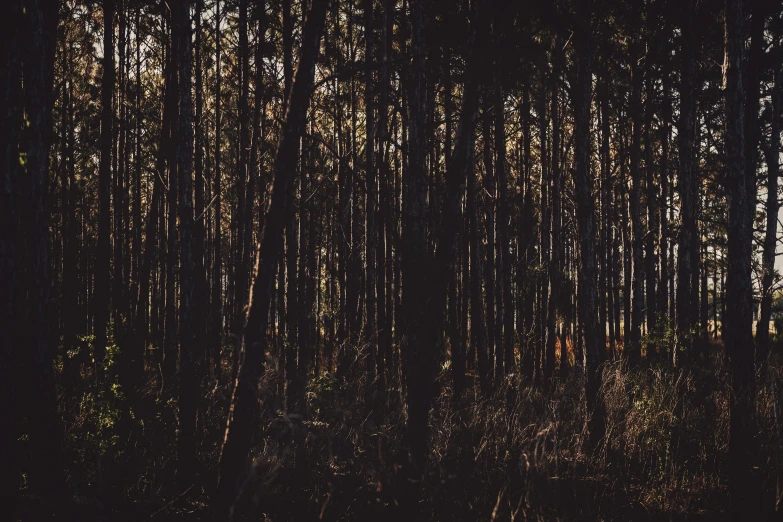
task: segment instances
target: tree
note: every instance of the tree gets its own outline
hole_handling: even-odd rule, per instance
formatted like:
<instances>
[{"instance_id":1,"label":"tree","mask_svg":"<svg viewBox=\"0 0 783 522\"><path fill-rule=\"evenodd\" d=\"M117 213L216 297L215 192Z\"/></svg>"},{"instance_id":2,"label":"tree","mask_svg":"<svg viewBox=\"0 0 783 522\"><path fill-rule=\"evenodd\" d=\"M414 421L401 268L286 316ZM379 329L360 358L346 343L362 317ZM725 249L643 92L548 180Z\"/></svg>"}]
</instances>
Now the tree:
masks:
<instances>
[{"instance_id":1,"label":"tree","mask_svg":"<svg viewBox=\"0 0 783 522\"><path fill-rule=\"evenodd\" d=\"M763 147L767 166L767 176L766 227L763 246L762 264L761 299L759 318L756 329L756 364L761 369L758 382L763 383L766 378L767 361L769 353L769 324L771 319L773 298L772 289L775 278L775 264L777 241L777 230L779 206L778 195L779 161L781 130L781 114L783 110L783 68L778 64L777 69L774 73L774 87L770 109L770 137L768 143Z\"/></svg>"},{"instance_id":2,"label":"tree","mask_svg":"<svg viewBox=\"0 0 783 522\"><path fill-rule=\"evenodd\" d=\"M290 172L296 160L299 140L304 130L306 117L325 18L327 0L314 0L304 27L301 56L287 106L285 122L275 158L272 198L266 217L263 235L259 248L247 314L244 324L240 359L220 461L219 479L215 502L215 519L232 519L234 503L241 493L246 461L252 440L252 431L258 397L258 380L262 373L266 344L265 334L273 283L282 246L286 218L291 205L293 185Z\"/></svg>"},{"instance_id":3,"label":"tree","mask_svg":"<svg viewBox=\"0 0 783 522\"><path fill-rule=\"evenodd\" d=\"M62 430L57 410L52 348L49 335L48 304L50 292L49 267L49 232L46 211L49 141L48 126L51 120L54 58L53 42L47 38L46 32L57 25L57 4L50 1L28 1L24 7L20 38L24 108L28 123L27 131L22 138L19 153L26 153L26 167L16 180L17 191L12 202L18 202L18 234L17 257L14 264L19 270L18 291L14 291L15 306L20 312L13 342L15 346L13 359L25 371L16 383L20 410L27 418L31 460L29 470L30 490L48 501L56 510L66 499L65 479L61 449ZM10 92L19 92L10 85ZM5 176L14 175L15 168Z\"/></svg>"},{"instance_id":4,"label":"tree","mask_svg":"<svg viewBox=\"0 0 783 522\"><path fill-rule=\"evenodd\" d=\"M111 157L113 134L113 112L112 103L115 79L114 62L114 29L113 25L114 9L114 0L104 0L103 73L101 93L101 141L99 171L99 196L98 239L94 296L95 304L95 344L94 348L97 374L99 379L102 373L101 369L107 344L107 325L109 317L110 223L110 211Z\"/></svg>"},{"instance_id":5,"label":"tree","mask_svg":"<svg viewBox=\"0 0 783 522\"><path fill-rule=\"evenodd\" d=\"M180 373L178 459L178 473L181 484L185 485L192 477L196 462L195 437L198 388L196 370L197 353L195 347L193 312L194 263L193 252L193 204L192 200L193 184L192 178L193 136L191 68L191 42L190 1L186 0L175 4L172 15L178 53L176 57L179 93L179 113L176 140L177 172L180 178L178 201L179 205L180 259L180 333L179 365Z\"/></svg>"},{"instance_id":6,"label":"tree","mask_svg":"<svg viewBox=\"0 0 783 522\"><path fill-rule=\"evenodd\" d=\"M725 316L724 338L730 362L732 392L730 405L729 484L733 519L743 520L761 508L758 501L758 480L753 468L755 457L755 374L752 337L753 297L751 274L751 258L755 196L755 174L747 171L744 122L745 114L742 74L744 13L742 0L727 0L725 4L725 52L724 73L726 124L727 186L729 198L728 233L727 306Z\"/></svg>"},{"instance_id":7,"label":"tree","mask_svg":"<svg viewBox=\"0 0 783 522\"><path fill-rule=\"evenodd\" d=\"M20 124L20 109L18 102L21 85L20 79L21 65L21 34L23 1L19 0L10 3L7 7L7 20L11 25L11 29L5 33L2 39L2 76L0 80L0 116L2 120L0 127L2 150L2 172L0 182L0 289L3 297L0 314L0 379L4 400L0 402L0 416L9 423L0 433L0 492L4 513L12 514L16 507L16 498L19 487L19 462L17 450L18 428L17 420L19 415L17 391L19 384L14 375L14 369L18 362L19 355L14 332L15 310L18 275L17 261L20 238L17 232L17 195L14 189L19 173L18 133Z\"/></svg>"},{"instance_id":8,"label":"tree","mask_svg":"<svg viewBox=\"0 0 783 522\"><path fill-rule=\"evenodd\" d=\"M598 396L601 380L601 367L605 357L605 346L598 343L602 337L598 317L598 301L595 208L592 191L593 182L590 170L589 157L590 153L589 130L592 82L591 77L593 4L590 0L581 3L577 15L576 40L578 57L577 84L574 97L575 113L575 166L574 177L576 208L578 223L580 265L579 278L578 308L581 326L584 330L586 365L586 394L590 423L589 427L592 444L597 444L604 436L604 413Z\"/></svg>"},{"instance_id":9,"label":"tree","mask_svg":"<svg viewBox=\"0 0 783 522\"><path fill-rule=\"evenodd\" d=\"M679 365L688 360L692 349L691 328L694 322L691 310L691 296L693 245L697 238L695 204L696 192L693 152L695 105L694 97L695 67L695 37L694 39L696 7L694 1L688 1L682 4L682 28L681 45L682 53L680 94L681 100L680 115L678 127L678 148L679 160L678 179L680 195L680 211L682 222L678 244L677 289L676 299L678 340L678 345L684 347L685 351L674 350L675 364ZM685 360L679 360L680 354Z\"/></svg>"}]
</instances>

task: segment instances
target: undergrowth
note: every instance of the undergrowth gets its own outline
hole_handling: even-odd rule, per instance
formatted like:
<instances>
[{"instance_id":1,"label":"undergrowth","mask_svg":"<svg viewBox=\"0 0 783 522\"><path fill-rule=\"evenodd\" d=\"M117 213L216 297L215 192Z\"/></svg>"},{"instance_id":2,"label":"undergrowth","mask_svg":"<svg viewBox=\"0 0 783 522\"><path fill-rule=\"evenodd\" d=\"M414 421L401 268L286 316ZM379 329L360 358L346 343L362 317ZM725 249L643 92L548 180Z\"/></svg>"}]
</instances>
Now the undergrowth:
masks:
<instances>
[{"instance_id":1,"label":"undergrowth","mask_svg":"<svg viewBox=\"0 0 783 522\"><path fill-rule=\"evenodd\" d=\"M449 369L444 367L438 379L441 392L432 409L430 421L430 454L422 482L411 483L401 473L405 416L398 378L392 377L387 393L366 394L363 349L356 350L354 361L342 379L323 371L306 385L306 411L301 415L285 412L279 363L270 358L261 387L263 400L252 458L252 472L237 510L241 520L622 520L716 520L727 512L727 463L729 420L728 376L719 345L714 345L710 364L685 370L658 363L629 368L624 361L606 363L601 394L606 413L606 438L595 448L588 447L583 373L578 367L546 384L526 382L514 374L495 384L492 395L481 397L473 387L458 399L451 393ZM207 520L230 394L231 358L225 358L222 376L204 381L198 424L201 471L188 488L176 487L176 404L174 390L161 385L154 364L147 367L149 379L133 406L116 383L99 390L86 383L74 397L59 397L65 428L65 453L73 502L81 507L85 516L115 520ZM783 376L777 355L758 391L758 441L766 491L772 506L783 467L780 412Z\"/></svg>"}]
</instances>

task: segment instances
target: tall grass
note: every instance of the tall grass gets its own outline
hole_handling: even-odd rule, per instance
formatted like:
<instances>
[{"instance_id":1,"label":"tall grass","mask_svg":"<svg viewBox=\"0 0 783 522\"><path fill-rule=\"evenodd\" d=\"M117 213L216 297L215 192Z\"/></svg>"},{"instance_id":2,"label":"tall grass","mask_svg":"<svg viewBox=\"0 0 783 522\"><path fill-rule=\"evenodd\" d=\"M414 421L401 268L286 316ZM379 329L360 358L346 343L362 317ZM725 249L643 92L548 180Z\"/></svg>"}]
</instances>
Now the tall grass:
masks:
<instances>
[{"instance_id":1,"label":"tall grass","mask_svg":"<svg viewBox=\"0 0 783 522\"><path fill-rule=\"evenodd\" d=\"M606 436L596 448L588 445L583 371L577 366L547 385L527 382L514 374L495 384L492 395L480 396L475 385L457 400L452 393L447 365L438 377L440 392L430 416L430 454L423 479L413 484L401 474L405 414L398 376L392 377L388 391L367 402L364 347L355 349L343 380L322 372L306 385L307 410L304 415L286 414L282 394L282 375L275 360L270 360L261 387L263 401L252 459L252 471L238 509L242 520L621 520L720 519L727 510L727 463L730 391L721 346L713 345L710 364L683 370L646 362L631 370L622 360L605 364L600 395L606 411ZM78 498L101 498L101 510L159 520L207 520L230 390L226 376L207 383L198 421L203 470L186 492L173 489L175 402L152 382L146 390L147 411L135 413L123 431L113 412L123 398L87 392L81 402L62 409L66 422L68 455L83 463L73 468L70 481ZM779 354L774 355L766 381L758 385L758 440L766 497L771 507L780 495L783 456L780 412L783 381Z\"/></svg>"}]
</instances>

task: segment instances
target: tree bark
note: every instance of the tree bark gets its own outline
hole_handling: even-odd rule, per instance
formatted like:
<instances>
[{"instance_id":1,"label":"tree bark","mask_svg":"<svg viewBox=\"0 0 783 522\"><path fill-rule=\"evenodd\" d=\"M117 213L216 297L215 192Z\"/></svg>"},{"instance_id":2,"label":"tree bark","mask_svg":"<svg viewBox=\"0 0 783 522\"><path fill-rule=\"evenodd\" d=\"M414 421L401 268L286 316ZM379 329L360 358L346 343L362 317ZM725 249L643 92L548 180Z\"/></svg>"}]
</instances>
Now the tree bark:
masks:
<instances>
[{"instance_id":1,"label":"tree bark","mask_svg":"<svg viewBox=\"0 0 783 522\"><path fill-rule=\"evenodd\" d=\"M222 273L222 195L221 178L222 174L221 133L222 128L221 115L222 96L221 81L222 74L221 63L221 32L220 28L221 18L220 8L221 0L216 0L215 8L216 12L215 18L216 74L215 111L215 141L214 162L215 166L214 183L215 214L214 251L214 258L212 270L212 290L210 303L212 312L210 342L212 349L212 361L213 371L216 377L220 377L221 363L221 349L223 314L222 292L223 288Z\"/></svg>"},{"instance_id":2,"label":"tree bark","mask_svg":"<svg viewBox=\"0 0 783 522\"><path fill-rule=\"evenodd\" d=\"M376 245L377 236L376 223L376 210L378 195L375 159L375 107L373 77L373 0L363 0L365 41L365 116L366 122L365 129L366 139L365 148L366 192L367 196L366 205L366 313L367 328L366 333L369 343L367 362L368 396L368 405L372 400L377 373L376 364L378 345L376 318Z\"/></svg>"},{"instance_id":3,"label":"tree bark","mask_svg":"<svg viewBox=\"0 0 783 522\"><path fill-rule=\"evenodd\" d=\"M682 61L680 95L680 118L678 126L679 166L678 176L680 196L680 212L682 224L679 237L676 298L677 322L677 344L680 349L674 349L674 363L680 367L690 359L693 345L691 331L692 322L691 297L692 274L694 269L692 265L692 251L696 238L694 232L696 228L695 197L696 192L693 153L695 105L694 97L695 69L694 29L695 19L695 0L687 0L683 5L682 35L681 39Z\"/></svg>"},{"instance_id":4,"label":"tree bark","mask_svg":"<svg viewBox=\"0 0 783 522\"><path fill-rule=\"evenodd\" d=\"M23 9L23 0L13 0L6 5L5 19L10 24L0 40L0 73L0 122L0 145L2 149L2 166L0 172L0 300L0 395L0 418L5 419L5 426L0 432L0 511L6 519L12 519L16 510L17 496L20 483L19 438L19 419L20 381L16 373L20 361L15 324L18 315L16 308L20 268L17 264L21 239L18 232L18 198L14 189L19 177L19 151L18 144L22 110L19 104L21 88L21 64Z\"/></svg>"},{"instance_id":5,"label":"tree bark","mask_svg":"<svg viewBox=\"0 0 783 522\"><path fill-rule=\"evenodd\" d=\"M514 309L512 295L512 280L511 239L509 231L511 216L506 163L505 98L503 91L502 63L496 68L495 89L496 102L495 139L495 145L497 158L496 166L499 188L499 238L502 257L502 289L503 293L502 320L503 329L502 336L502 346L499 342L498 349L502 349L504 353L504 375L514 373ZM497 45L501 45L500 36L495 35Z\"/></svg>"},{"instance_id":6,"label":"tree bark","mask_svg":"<svg viewBox=\"0 0 783 522\"><path fill-rule=\"evenodd\" d=\"M411 4L413 62L409 99L409 163L403 179L403 276L407 289L403 295L405 308L404 339L408 353L408 363L406 367L408 416L406 424L405 443L408 454L408 474L419 478L423 472L427 452L428 416L434 393L435 361L443 345L446 321L448 282L453 271L456 252L458 225L461 219L461 204L468 176L473 164L474 123L476 117L479 80L480 48L487 32L482 8L477 7L476 24L470 34L469 51L459 126L453 152L447 165L442 217L437 234L437 247L434 259L429 256L426 234L426 199L427 175L424 167L425 149L423 137L426 101L424 90L424 66L428 51L423 32L426 21L421 2L414 0Z\"/></svg>"},{"instance_id":7,"label":"tree bark","mask_svg":"<svg viewBox=\"0 0 783 522\"><path fill-rule=\"evenodd\" d=\"M233 507L241 492L247 457L251 447L258 402L258 382L263 372L266 342L265 335L273 283L282 247L285 226L292 202L292 170L297 160L298 142L305 129L305 123L328 2L324 0L313 0L303 31L301 56L290 95L283 128L274 163L274 181L270 206L266 215L264 229L258 252L253 285L243 332L241 354L219 466L219 479L215 502L215 520L225 520L233 518Z\"/></svg>"},{"instance_id":8,"label":"tree bark","mask_svg":"<svg viewBox=\"0 0 783 522\"><path fill-rule=\"evenodd\" d=\"M630 160L631 188L629 202L629 208L631 217L632 239L632 253L633 263L630 337L626 346L628 359L633 364L637 363L641 356L641 331L643 319L644 298L643 291L644 272L643 261L643 245L642 240L645 232L642 227L641 214L641 168L640 161L641 157L642 109L641 99L642 79L642 70L635 59L632 69L632 83L630 109L632 128ZM637 50L634 56L638 56L638 49L641 44L637 41L633 43L633 48Z\"/></svg>"},{"instance_id":9,"label":"tree bark","mask_svg":"<svg viewBox=\"0 0 783 522\"><path fill-rule=\"evenodd\" d=\"M178 38L172 37L167 60L168 72L167 79L166 94L169 98L168 102L172 105L172 120L169 128L170 133L161 145L166 150L168 165L168 206L166 220L167 235L166 254L165 299L165 316L163 358L162 372L164 386L171 386L177 372L178 350L178 338L176 270L179 256L179 250L177 246L178 233L177 220L177 200L179 193L178 165L176 153L178 122L177 102L179 89L176 60L178 56ZM172 21L172 35L174 30Z\"/></svg>"},{"instance_id":10,"label":"tree bark","mask_svg":"<svg viewBox=\"0 0 783 522\"><path fill-rule=\"evenodd\" d=\"M775 278L775 265L777 241L777 228L779 207L778 194L779 162L781 131L781 114L783 114L783 68L778 65L774 78L774 88L772 96L771 115L771 131L769 143L764 149L767 166L767 174L766 229L762 257L761 305L759 318L756 329L756 364L759 369L759 382L763 384L766 380L768 362L770 334L769 325L771 319L773 295L772 289Z\"/></svg>"},{"instance_id":11,"label":"tree bark","mask_svg":"<svg viewBox=\"0 0 783 522\"><path fill-rule=\"evenodd\" d=\"M16 310L20 312L15 324L16 334L12 339L20 369L24 370L18 384L19 413L26 415L30 452L30 463L27 469L29 492L45 499L56 513L62 506L67 494L61 449L62 430L57 409L53 361L54 352L50 344L48 310L50 295L49 262L48 256L49 232L47 204L48 161L52 103L53 75L53 41L47 38L52 25L57 26L58 7L57 2L29 0L24 7L21 33L25 114L27 121L27 130L21 137L21 150L27 153L26 169L18 177L13 201L18 209L18 221L13 228L18 231L17 257L14 263L19 271L18 292L14 292ZM11 159L19 162L19 156Z\"/></svg>"},{"instance_id":12,"label":"tree bark","mask_svg":"<svg viewBox=\"0 0 783 522\"><path fill-rule=\"evenodd\" d=\"M755 209L755 177L753 172L748 172L745 155L744 92L742 81L743 45L743 11L742 0L726 0L724 77L726 118L727 183L729 202L728 227L728 266L724 342L729 355L732 391L730 398L729 488L731 503L731 513L734 520L747 520L761 514L758 473L753 466L757 456L756 447L755 390L752 326L753 309L751 267L753 220Z\"/></svg>"},{"instance_id":13,"label":"tree bark","mask_svg":"<svg viewBox=\"0 0 783 522\"><path fill-rule=\"evenodd\" d=\"M103 71L101 93L101 121L98 200L99 198L98 223L98 243L96 255L96 268L94 289L95 335L94 356L98 380L102 379L102 368L107 342L107 331L109 315L110 222L111 157L113 129L113 113L112 104L114 85L114 33L113 28L114 0L104 0Z\"/></svg>"},{"instance_id":14,"label":"tree bark","mask_svg":"<svg viewBox=\"0 0 783 522\"><path fill-rule=\"evenodd\" d=\"M546 313L545 353L544 370L545 382L547 386L554 373L557 338L556 330L560 304L562 273L561 251L562 247L561 226L561 177L559 160L560 138L559 90L561 60L560 41L557 34L553 40L552 48L553 64L551 76L551 117L552 129L551 152L551 167L550 171L551 185L550 197L551 201L551 221L549 277L549 298ZM561 366L565 358L565 345L561 343Z\"/></svg>"},{"instance_id":15,"label":"tree bark","mask_svg":"<svg viewBox=\"0 0 783 522\"><path fill-rule=\"evenodd\" d=\"M193 188L192 170L193 156L193 119L191 73L191 41L190 0L183 0L175 4L172 15L177 47L176 63L179 80L178 85L179 113L176 137L177 170L180 179L178 196L179 204L180 259L179 277L180 281L179 327L179 422L177 443L178 477L181 486L186 486L196 470L197 459L195 445L196 415L198 392L196 368L197 356L195 345L193 314L194 270L193 248L194 244Z\"/></svg>"},{"instance_id":16,"label":"tree bark","mask_svg":"<svg viewBox=\"0 0 783 522\"><path fill-rule=\"evenodd\" d=\"M592 40L592 0L587 0L580 5L576 35L576 47L578 55L577 85L574 93L575 121L575 171L574 176L576 215L578 224L580 269L578 277L579 290L578 297L578 310L581 326L584 330L584 349L586 360L586 392L589 423L590 441L595 446L603 438L605 429L603 406L598 394L601 381L602 364L605 358L605 347L598 342L603 337L599 334L596 241L595 205L592 193L593 180L590 171L590 141L589 126L590 120Z\"/></svg>"}]
</instances>

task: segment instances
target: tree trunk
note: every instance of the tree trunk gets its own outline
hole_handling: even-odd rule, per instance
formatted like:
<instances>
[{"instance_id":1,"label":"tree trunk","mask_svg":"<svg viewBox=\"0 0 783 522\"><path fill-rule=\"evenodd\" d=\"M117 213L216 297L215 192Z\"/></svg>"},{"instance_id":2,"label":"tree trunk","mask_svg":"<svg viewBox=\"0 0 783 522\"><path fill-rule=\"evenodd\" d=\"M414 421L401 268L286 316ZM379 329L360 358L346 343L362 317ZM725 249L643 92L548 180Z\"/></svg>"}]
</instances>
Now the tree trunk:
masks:
<instances>
[{"instance_id":1,"label":"tree trunk","mask_svg":"<svg viewBox=\"0 0 783 522\"><path fill-rule=\"evenodd\" d=\"M219 479L215 502L215 519L220 520L232 519L233 507L242 489L247 456L250 451L258 406L258 381L262 374L266 343L265 335L273 283L283 243L286 221L293 200L291 172L297 160L298 144L304 129L328 1L324 0L313 0L302 34L302 53L290 95L283 128L274 163L274 180L271 202L266 215L264 230L259 248L250 300L242 337L241 354L219 466Z\"/></svg>"},{"instance_id":2,"label":"tree trunk","mask_svg":"<svg viewBox=\"0 0 783 522\"><path fill-rule=\"evenodd\" d=\"M657 308L661 314L668 317L667 328L672 322L673 318L669 316L668 306L670 297L669 286L669 237L667 209L669 202L669 153L670 129L672 113L670 89L670 73L665 70L663 81L663 101L661 134L660 138L661 144L660 174L661 178L660 221L660 276L658 292L658 301Z\"/></svg>"},{"instance_id":3,"label":"tree trunk","mask_svg":"<svg viewBox=\"0 0 783 522\"><path fill-rule=\"evenodd\" d=\"M195 439L198 386L196 371L197 355L195 348L193 313L194 262L193 255L194 234L192 193L193 189L192 171L193 153L193 118L192 113L190 0L184 0L176 3L172 13L177 49L176 61L179 80L178 85L179 113L176 137L176 153L179 182L180 265L179 274L180 286L179 371L180 375L177 453L178 465L177 470L180 486L186 486L196 470L196 456Z\"/></svg>"},{"instance_id":4,"label":"tree trunk","mask_svg":"<svg viewBox=\"0 0 783 522\"><path fill-rule=\"evenodd\" d=\"M178 350L177 333L178 328L177 313L176 271L179 251L177 247L178 230L177 223L177 198L179 194L178 164L176 156L176 130L178 130L178 114L176 109L178 97L178 78L176 66L176 61L178 54L178 38L172 38L168 59L168 74L166 92L166 96L170 97L168 102L172 104L172 119L170 127L170 134L162 145L166 151L168 163L169 175L168 179L167 240L165 302L165 317L163 359L163 385L168 386L172 385L177 371Z\"/></svg>"},{"instance_id":5,"label":"tree trunk","mask_svg":"<svg viewBox=\"0 0 783 522\"><path fill-rule=\"evenodd\" d=\"M406 425L406 440L409 462L416 476L423 471L426 452L427 427L432 383L428 381L434 370L433 366L435 359L434 347L426 344L426 331L432 327L425 324L427 304L434 290L432 283L428 281L430 260L427 243L427 185L425 123L426 115L425 66L427 55L424 33L426 10L422 0L412 0L409 5L412 29L411 42L412 63L408 88L408 166L403 170L402 231L402 274L406 289L403 295L404 329L402 349L408 360L405 370L407 385L408 418Z\"/></svg>"},{"instance_id":6,"label":"tree trunk","mask_svg":"<svg viewBox=\"0 0 783 522\"><path fill-rule=\"evenodd\" d=\"M18 264L21 238L18 232L18 197L14 190L19 178L19 150L18 146L22 109L19 105L21 88L21 65L23 10L23 0L13 0L6 5L5 20L10 24L0 40L0 60L2 64L0 80L0 145L2 149L2 166L0 170L0 300L0 395L0 418L5 419L3 428L0 433L0 510L4 518L12 519L15 513L20 480L19 422L21 411L19 407L21 378L16 375L21 353L16 332L15 322L21 314L17 311L18 273L22 268Z\"/></svg>"},{"instance_id":7,"label":"tree trunk","mask_svg":"<svg viewBox=\"0 0 783 522\"><path fill-rule=\"evenodd\" d=\"M497 300L495 276L495 259L496 255L495 228L496 185L491 146L491 123L490 110L491 106L490 93L488 90L482 93L484 114L482 119L484 178L484 189L488 194L485 211L485 222L487 243L486 252L485 279L488 354L493 364L495 379L501 378L503 363L502 352L497 341L495 304Z\"/></svg>"},{"instance_id":8,"label":"tree trunk","mask_svg":"<svg viewBox=\"0 0 783 522\"><path fill-rule=\"evenodd\" d=\"M774 88L772 96L771 133L769 142L764 149L768 171L766 213L766 229L763 247L762 262L761 301L759 318L756 329L756 364L760 370L759 381L762 385L766 381L767 361L769 353L769 326L771 318L773 297L772 288L775 277L775 265L777 241L777 228L779 205L778 196L779 159L781 131L781 114L783 114L783 68L778 64L774 79Z\"/></svg>"},{"instance_id":9,"label":"tree trunk","mask_svg":"<svg viewBox=\"0 0 783 522\"><path fill-rule=\"evenodd\" d=\"M113 28L114 0L104 0L103 71L101 93L101 117L99 178L98 245L96 255L96 267L94 291L95 335L94 356L98 380L102 379L102 366L107 343L107 325L109 316L110 221L111 156L113 128L113 113L112 104L114 85L114 33Z\"/></svg>"},{"instance_id":10,"label":"tree trunk","mask_svg":"<svg viewBox=\"0 0 783 522\"><path fill-rule=\"evenodd\" d=\"M695 72L695 40L694 36L695 12L695 0L687 0L683 6L682 38L682 61L680 96L681 100L678 130L679 156L679 168L678 177L680 196L680 212L682 224L679 237L676 299L677 321L677 344L680 349L674 349L674 363L680 367L691 358L693 343L691 334L692 316L691 304L692 264L692 250L697 239L694 235L696 227L696 190L693 149L695 106L694 94Z\"/></svg>"},{"instance_id":11,"label":"tree trunk","mask_svg":"<svg viewBox=\"0 0 783 522\"><path fill-rule=\"evenodd\" d=\"M602 161L601 165L602 207L601 217L602 221L601 269L599 287L601 291L600 297L606 302L606 310L600 314L600 331L605 332L608 317L609 335L609 353L615 355L616 338L619 334L619 330L615 332L614 308L619 305L614 298L614 286L613 225L610 220L611 203L613 199L611 168L610 138L609 101L609 89L608 80L604 80L599 95L601 122L601 142L600 147Z\"/></svg>"},{"instance_id":12,"label":"tree trunk","mask_svg":"<svg viewBox=\"0 0 783 522\"><path fill-rule=\"evenodd\" d=\"M194 344L193 348L200 368L207 368L205 363L208 359L206 337L207 329L208 295L207 286L208 276L205 266L205 224L206 218L204 172L203 94L202 59L202 32L201 27L203 7L203 0L196 0L195 9L196 26L195 45L195 69L196 73L195 82L195 116L193 124L194 136L194 188L193 255L194 259L193 274L193 290Z\"/></svg>"},{"instance_id":13,"label":"tree trunk","mask_svg":"<svg viewBox=\"0 0 783 522\"><path fill-rule=\"evenodd\" d=\"M590 120L592 37L592 1L588 0L580 4L579 21L576 32L576 47L578 55L577 85L574 93L575 121L575 170L574 177L576 214L578 225L580 268L578 279L579 286L578 309L581 325L584 330L584 350L586 358L586 392L591 442L595 447L604 435L604 416L602 402L598 396L601 380L602 364L605 358L605 347L598 342L603 337L599 333L596 241L595 206L592 193L593 180L590 171L590 137L589 128Z\"/></svg>"},{"instance_id":14,"label":"tree trunk","mask_svg":"<svg viewBox=\"0 0 783 522\"><path fill-rule=\"evenodd\" d=\"M729 200L728 229L728 267L724 341L729 356L732 392L730 396L729 487L733 520L753 519L760 515L758 471L753 470L757 456L756 447L755 388L752 333L753 295L751 264L754 213L755 209L755 177L753 172L748 172L745 154L744 114L744 94L742 82L743 28L743 13L742 0L726 0L724 77L726 112L727 184Z\"/></svg>"},{"instance_id":15,"label":"tree trunk","mask_svg":"<svg viewBox=\"0 0 783 522\"><path fill-rule=\"evenodd\" d=\"M471 34L460 120L453 152L447 165L442 217L437 235L436 258L429 257L426 236L426 199L427 177L424 166L425 148L422 136L425 118L424 65L428 50L422 37L426 20L419 0L411 3L413 59L409 109L409 163L403 182L403 276L406 283L404 337L409 360L406 369L408 392L407 399L408 415L405 438L408 454L409 473L416 478L422 475L426 457L429 408L433 399L436 357L443 345L446 320L448 282L453 271L456 252L458 225L461 219L461 201L464 196L466 181L473 164L474 122L476 117L480 59L478 49L482 49L481 44L473 45L475 38L482 42L487 32L481 8L477 8L478 36L474 27Z\"/></svg>"},{"instance_id":16,"label":"tree trunk","mask_svg":"<svg viewBox=\"0 0 783 522\"><path fill-rule=\"evenodd\" d=\"M215 142L214 161L215 165L214 184L215 214L214 251L214 258L212 270L212 292L210 302L212 312L210 344L212 348L212 363L214 375L219 379L221 370L221 346L223 314L222 291L223 284L222 277L222 210L221 165L222 161L221 146L221 79L222 75L221 62L221 33L220 29L221 17L220 8L221 0L216 0L215 31L216 61L215 124Z\"/></svg>"},{"instance_id":17,"label":"tree trunk","mask_svg":"<svg viewBox=\"0 0 783 522\"><path fill-rule=\"evenodd\" d=\"M547 156L547 132L546 89L542 86L546 85L546 66L542 64L541 75L542 88L538 95L539 137L539 156L541 165L540 190L539 262L542 272L539 277L536 334L534 338L534 368L536 379L540 381L542 374L542 359L546 349L546 340L545 336L547 321L548 302L550 297L549 280L551 245L551 210L549 201L550 183Z\"/></svg>"},{"instance_id":18,"label":"tree trunk","mask_svg":"<svg viewBox=\"0 0 783 522\"><path fill-rule=\"evenodd\" d=\"M562 247L561 226L561 177L559 160L560 138L559 90L561 54L559 37L555 36L552 47L553 61L551 80L551 117L552 129L551 152L551 220L549 282L549 293L548 308L546 312L546 341L544 369L545 382L547 386L554 373L557 338L556 329L560 306L562 271L561 251ZM561 366L565 364L565 345L561 343Z\"/></svg>"},{"instance_id":19,"label":"tree trunk","mask_svg":"<svg viewBox=\"0 0 783 522\"><path fill-rule=\"evenodd\" d=\"M658 44L654 31L651 27L657 13L651 12L653 7L648 6L647 21L647 38L649 43L645 63L645 96L644 119L645 175L646 189L647 231L645 239L645 285L647 332L651 333L656 329L657 297L657 257L655 251L655 242L658 236L658 205L657 198L658 186L655 179L654 146L652 132L656 104L654 87L655 81L652 75L654 55L653 50ZM645 355L649 358L655 358L656 343L647 343Z\"/></svg>"},{"instance_id":20,"label":"tree trunk","mask_svg":"<svg viewBox=\"0 0 783 522\"><path fill-rule=\"evenodd\" d=\"M378 349L378 341L376 323L376 242L377 238L376 221L376 209L378 196L375 159L375 131L374 126L375 112L373 76L373 0L363 0L365 41L365 115L366 123L365 127L366 141L365 146L366 192L367 196L366 205L366 314L367 327L366 334L369 341L367 363L367 379L370 384L367 388L368 393L367 402L371 403L375 386L376 370L376 360Z\"/></svg>"},{"instance_id":21,"label":"tree trunk","mask_svg":"<svg viewBox=\"0 0 783 522\"><path fill-rule=\"evenodd\" d=\"M499 188L499 239L502 257L502 287L503 293L502 322L503 326L502 343L498 343L498 350L502 349L504 353L504 371L506 375L514 372L514 311L512 293L511 271L512 267L510 246L511 242L509 230L511 217L506 168L505 98L503 93L502 80L502 67L497 67L495 80L496 110L495 133L495 145L497 157L497 172ZM495 43L500 46L500 41ZM494 36L499 40L500 36Z\"/></svg>"},{"instance_id":22,"label":"tree trunk","mask_svg":"<svg viewBox=\"0 0 783 522\"><path fill-rule=\"evenodd\" d=\"M630 337L626 346L628 359L633 364L637 363L641 355L641 331L643 319L644 298L643 293L644 270L643 263L643 245L642 240L645 232L642 227L641 214L641 171L640 158L641 154L642 110L641 100L642 78L642 70L635 59L632 69L632 85L630 107L630 112L632 127L630 158L631 189L629 201L629 208L631 217L633 270L632 281L632 292ZM633 46L636 50L641 45L636 41Z\"/></svg>"},{"instance_id":23,"label":"tree trunk","mask_svg":"<svg viewBox=\"0 0 783 522\"><path fill-rule=\"evenodd\" d=\"M24 7L21 33L26 131L22 137L20 153L26 151L26 168L17 178L12 210L18 209L18 222L11 228L18 231L17 257L14 263L19 273L15 307L20 313L14 325L16 331L11 340L17 347L14 358L23 372L18 383L19 413L27 417L27 434L29 438L30 462L27 469L29 490L32 495L40 496L57 511L65 500L67 494L61 449L62 430L57 409L53 361L54 350L50 344L48 310L50 295L49 262L48 256L49 230L46 200L47 193L49 141L51 120L53 77L53 40L48 39L48 31L57 26L58 6L54 1L31 1ZM9 85L10 95L17 87Z\"/></svg>"}]
</instances>

